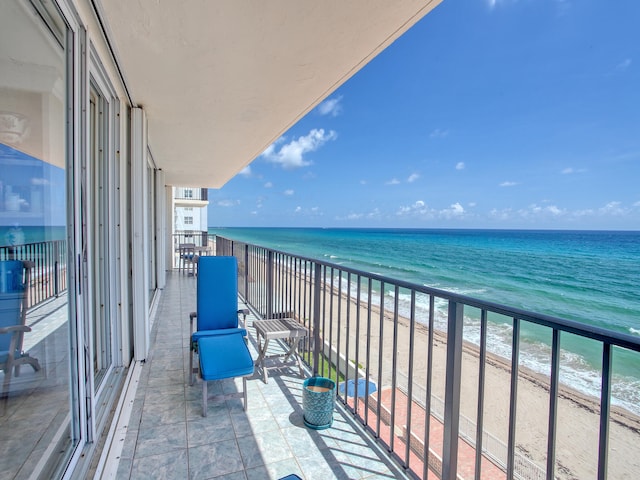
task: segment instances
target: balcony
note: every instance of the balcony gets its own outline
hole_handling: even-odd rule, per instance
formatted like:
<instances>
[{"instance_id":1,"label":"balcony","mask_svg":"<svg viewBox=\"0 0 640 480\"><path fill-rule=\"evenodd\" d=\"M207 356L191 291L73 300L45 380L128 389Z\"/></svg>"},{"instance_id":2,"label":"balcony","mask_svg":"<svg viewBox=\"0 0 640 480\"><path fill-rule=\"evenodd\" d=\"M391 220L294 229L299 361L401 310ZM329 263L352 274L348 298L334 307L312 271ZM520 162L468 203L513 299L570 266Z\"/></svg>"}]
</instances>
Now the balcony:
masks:
<instances>
[{"instance_id":1,"label":"balcony","mask_svg":"<svg viewBox=\"0 0 640 480\"><path fill-rule=\"evenodd\" d=\"M249 409L245 414L239 401L210 401L208 418L201 417L200 387L188 387L188 314L195 306L195 278L171 272L153 329L154 344L148 361L141 369L139 383L119 453L118 478L167 477L279 478L293 472L304 478L438 478L455 479L632 478L640 466L640 421L636 415L612 404L611 390L615 382L613 352L639 357L640 343L634 338L452 294L217 237L217 253L238 257L240 304L248 303L254 313L247 321L253 355L257 357L253 319L291 316L310 329L311 337L300 345L309 373L322 373L340 382L362 378L377 386L375 393L349 397L339 393L334 427L320 432L305 429L301 408L301 380L296 368L284 368L263 383L258 371L248 382ZM602 351L601 397L587 399L559 381L564 355L559 336L582 336ZM533 324L548 331L550 371L547 376L532 373L519 359L525 345L522 332ZM487 335L498 314L510 319L511 350L507 359L488 352ZM463 330L473 330L467 317L477 315L478 350L463 338ZM217 385L218 392L236 391L240 385L230 381ZM446 318L438 318L437 304L446 302ZM425 319L417 305L429 305Z\"/></svg>"},{"instance_id":2,"label":"balcony","mask_svg":"<svg viewBox=\"0 0 640 480\"><path fill-rule=\"evenodd\" d=\"M291 316L311 330L311 337L300 345L309 375L315 372L343 381L368 378L376 387L376 392L355 392L359 401L339 393L333 428L313 432L304 426L301 407L301 379L296 368L280 368L265 385L258 371L248 382L249 410L244 413L240 401L209 401L209 417L201 417L201 388L188 386L188 314L195 309L195 277L175 271L168 274L167 283L153 319L151 348L147 361L132 368L127 392L115 436L102 456L116 478L279 478L293 472L304 478L441 478L452 479L633 478L640 469L640 420L636 414L614 404L619 354L640 361L640 343L637 338L486 302L218 237L215 242L218 255L235 255L239 261L239 305L249 304L253 312L247 319L252 355L257 358L254 319ZM32 328L24 347L49 370L45 380L27 368L11 385L17 389L65 395L68 357L58 302L66 302L66 292L50 288L58 272L67 268L56 252L63 247L51 241L49 245L27 246L0 251L3 257L30 259L35 265L30 295L42 299L29 309L27 322ZM560 382L563 363L570 360L560 339L580 336L601 353L600 396L591 398ZM49 430L60 430L68 420L53 408L49 395L12 395L4 421L19 416L33 426L33 415L52 424ZM527 345L522 334L534 324L548 334L549 374L535 374L519 358ZM511 349L504 359L489 350L486 340L498 315L508 318ZM17 470L28 455L39 455L37 441L32 449L19 442L22 457L18 463L13 442L2 449L4 464ZM210 385L217 393L237 390L237 384L231 381ZM479 348L463 338L469 331L477 336ZM30 417L20 410L28 400ZM478 317L477 326L468 319Z\"/></svg>"},{"instance_id":3,"label":"balcony","mask_svg":"<svg viewBox=\"0 0 640 480\"><path fill-rule=\"evenodd\" d=\"M204 188L175 187L174 199L176 206L184 206L203 207L208 205L208 189Z\"/></svg>"}]
</instances>

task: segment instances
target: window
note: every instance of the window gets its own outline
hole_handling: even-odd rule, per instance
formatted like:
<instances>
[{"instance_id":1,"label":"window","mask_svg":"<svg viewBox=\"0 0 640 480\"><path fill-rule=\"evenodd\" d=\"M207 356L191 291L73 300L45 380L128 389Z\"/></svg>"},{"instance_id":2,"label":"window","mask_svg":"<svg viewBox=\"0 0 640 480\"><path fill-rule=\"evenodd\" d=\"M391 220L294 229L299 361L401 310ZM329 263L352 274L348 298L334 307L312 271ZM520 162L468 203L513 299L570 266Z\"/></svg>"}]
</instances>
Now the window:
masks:
<instances>
[{"instance_id":1,"label":"window","mask_svg":"<svg viewBox=\"0 0 640 480\"><path fill-rule=\"evenodd\" d=\"M184 224L187 225L193 225L193 216L185 216L184 219Z\"/></svg>"},{"instance_id":2,"label":"window","mask_svg":"<svg viewBox=\"0 0 640 480\"><path fill-rule=\"evenodd\" d=\"M9 321L2 326L28 325L29 330L13 338L23 355L8 366L7 354L2 360L5 399L0 426L3 478L53 478L60 477L81 439L77 358L72 340L79 336L75 319L75 290L67 288L67 273L74 265L69 260L68 233L74 222L70 184L73 149L67 142L73 125L66 113L73 110L71 91L74 82L70 76L74 39L55 2L2 2L0 18L0 66L0 219L0 254L4 275L10 275L16 286L15 292L3 292L3 321Z\"/></svg>"}]
</instances>

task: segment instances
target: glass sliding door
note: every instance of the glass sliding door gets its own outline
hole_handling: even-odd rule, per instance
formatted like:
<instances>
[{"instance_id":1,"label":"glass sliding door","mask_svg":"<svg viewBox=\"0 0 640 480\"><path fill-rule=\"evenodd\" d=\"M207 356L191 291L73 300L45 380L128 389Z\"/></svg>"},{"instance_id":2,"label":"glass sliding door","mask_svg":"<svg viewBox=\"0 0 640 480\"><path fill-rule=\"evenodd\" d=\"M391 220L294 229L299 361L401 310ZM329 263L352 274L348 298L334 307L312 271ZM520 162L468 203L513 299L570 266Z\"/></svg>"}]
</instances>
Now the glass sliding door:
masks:
<instances>
[{"instance_id":1,"label":"glass sliding door","mask_svg":"<svg viewBox=\"0 0 640 480\"><path fill-rule=\"evenodd\" d=\"M119 262L117 234L119 230L118 189L119 169L116 161L119 101L93 45L89 42L88 89L84 94L83 104L87 105L85 121L87 133L87 147L81 161L80 197L79 216L82 222L83 280L85 294L82 299L85 315L83 322L86 370L87 422L89 441L95 440L102 428L112 401L122 378L121 359L119 352L120 311L118 307L118 284Z\"/></svg>"},{"instance_id":2,"label":"glass sliding door","mask_svg":"<svg viewBox=\"0 0 640 480\"><path fill-rule=\"evenodd\" d=\"M0 336L2 395L0 399L0 468L3 478L54 478L62 475L81 440L81 409L79 398L77 339L73 256L74 226L72 182L73 176L73 106L71 101L74 84L75 35L54 3L34 1L0 1L0 326L4 329Z\"/></svg>"},{"instance_id":3,"label":"glass sliding door","mask_svg":"<svg viewBox=\"0 0 640 480\"><path fill-rule=\"evenodd\" d=\"M149 294L149 307L153 302L157 284L156 273L156 208L155 201L156 197L155 192L155 170L149 157L147 169L147 178L148 190L147 201L148 215L147 220L148 224L147 226L149 234L148 237L148 244L149 260L148 264Z\"/></svg>"},{"instance_id":4,"label":"glass sliding door","mask_svg":"<svg viewBox=\"0 0 640 480\"><path fill-rule=\"evenodd\" d=\"M91 314L91 334L92 363L94 378L94 392L98 391L105 377L112 365L112 333L110 299L110 264L109 258L110 246L109 230L110 224L110 201L109 162L107 156L109 151L108 144L109 133L108 124L109 115L108 104L96 84L92 81L90 85L89 133L90 163L88 169L90 178L88 194L91 204L90 208L91 214L87 220L90 224L91 252L91 305L93 310Z\"/></svg>"}]
</instances>

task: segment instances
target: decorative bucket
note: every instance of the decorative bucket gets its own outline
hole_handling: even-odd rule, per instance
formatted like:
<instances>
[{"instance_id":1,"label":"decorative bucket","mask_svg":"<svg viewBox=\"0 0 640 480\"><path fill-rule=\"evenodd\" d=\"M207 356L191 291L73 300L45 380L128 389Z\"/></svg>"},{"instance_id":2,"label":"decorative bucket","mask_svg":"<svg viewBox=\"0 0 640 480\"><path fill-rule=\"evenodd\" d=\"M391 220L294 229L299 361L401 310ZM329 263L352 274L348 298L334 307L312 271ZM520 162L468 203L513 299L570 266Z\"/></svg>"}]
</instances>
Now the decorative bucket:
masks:
<instances>
[{"instance_id":1,"label":"decorative bucket","mask_svg":"<svg viewBox=\"0 0 640 480\"><path fill-rule=\"evenodd\" d=\"M312 377L305 380L303 384L302 395L304 418L304 422L307 427L317 430L325 429L331 427L333 420L333 415L335 400L335 381L324 377Z\"/></svg>"}]
</instances>

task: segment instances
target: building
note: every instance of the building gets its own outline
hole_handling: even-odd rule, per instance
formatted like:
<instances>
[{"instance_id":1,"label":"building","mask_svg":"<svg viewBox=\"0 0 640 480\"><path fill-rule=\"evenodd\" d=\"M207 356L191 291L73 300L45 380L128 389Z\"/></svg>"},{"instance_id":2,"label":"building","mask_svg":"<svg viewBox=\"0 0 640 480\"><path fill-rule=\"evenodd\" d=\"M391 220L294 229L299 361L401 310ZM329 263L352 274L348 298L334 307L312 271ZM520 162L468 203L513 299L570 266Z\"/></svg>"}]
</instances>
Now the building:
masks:
<instances>
[{"instance_id":1,"label":"building","mask_svg":"<svg viewBox=\"0 0 640 480\"><path fill-rule=\"evenodd\" d=\"M401 0L393 2L350 1L204 2L122 2L115 0L8 0L0 3L0 214L3 241L2 260L27 257L39 264L32 282L29 335L24 335L23 349L39 361L39 369L23 366L19 377L4 376L7 387L1 424L3 475L35 478L82 478L102 448L101 440L112 417L122 405L132 371L148 357L152 315L164 288L172 252L171 231L205 231L206 216L186 211L207 202L205 197L188 207L177 192L202 192L198 187L219 188L261 153L266 147L438 4L439 0Z\"/></svg>"}]
</instances>

